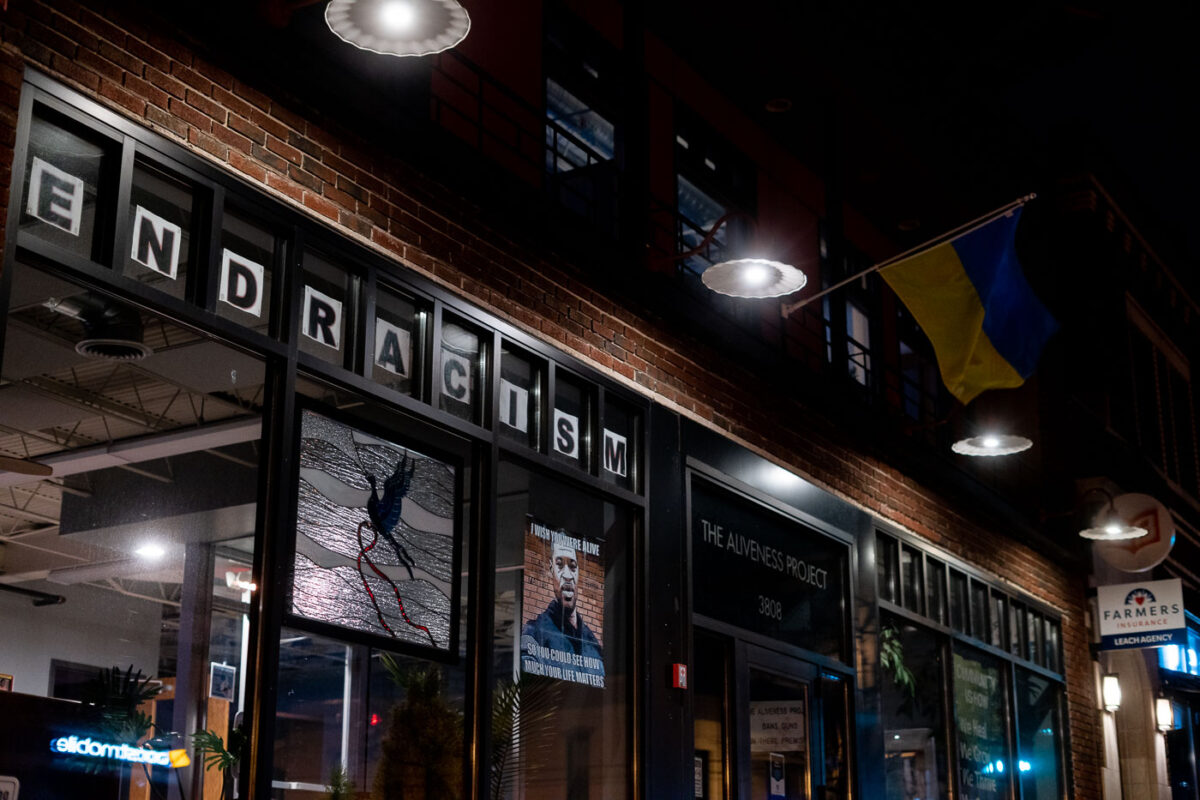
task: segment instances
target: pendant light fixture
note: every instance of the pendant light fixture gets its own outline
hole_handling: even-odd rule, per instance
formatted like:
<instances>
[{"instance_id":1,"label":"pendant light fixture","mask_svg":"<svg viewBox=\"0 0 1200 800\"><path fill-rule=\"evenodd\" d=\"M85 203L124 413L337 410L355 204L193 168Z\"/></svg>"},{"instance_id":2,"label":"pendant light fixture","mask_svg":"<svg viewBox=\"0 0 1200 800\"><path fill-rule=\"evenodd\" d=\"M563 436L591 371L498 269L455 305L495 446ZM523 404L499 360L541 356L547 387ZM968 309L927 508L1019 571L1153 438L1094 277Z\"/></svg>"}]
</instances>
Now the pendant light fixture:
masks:
<instances>
[{"instance_id":1,"label":"pendant light fixture","mask_svg":"<svg viewBox=\"0 0 1200 800\"><path fill-rule=\"evenodd\" d=\"M990 433L984 435L968 437L959 440L952 444L951 449L957 454L979 457L989 457L1010 455L1030 449L1033 443L1031 439L1017 435Z\"/></svg>"},{"instance_id":2,"label":"pendant light fixture","mask_svg":"<svg viewBox=\"0 0 1200 800\"><path fill-rule=\"evenodd\" d=\"M440 53L457 45L469 34L470 18L464 7L455 0L331 0L325 9L325 20L331 31L344 41L361 49L381 54L399 56L422 56Z\"/></svg>"},{"instance_id":3,"label":"pendant light fixture","mask_svg":"<svg viewBox=\"0 0 1200 800\"><path fill-rule=\"evenodd\" d=\"M1092 516L1089 524L1078 532L1080 537L1096 541L1117 541L1141 538L1149 534L1146 528L1130 524L1123 519L1117 509L1113 495L1103 488L1094 487L1085 491L1084 496L1093 492L1103 494L1107 502Z\"/></svg>"}]
</instances>

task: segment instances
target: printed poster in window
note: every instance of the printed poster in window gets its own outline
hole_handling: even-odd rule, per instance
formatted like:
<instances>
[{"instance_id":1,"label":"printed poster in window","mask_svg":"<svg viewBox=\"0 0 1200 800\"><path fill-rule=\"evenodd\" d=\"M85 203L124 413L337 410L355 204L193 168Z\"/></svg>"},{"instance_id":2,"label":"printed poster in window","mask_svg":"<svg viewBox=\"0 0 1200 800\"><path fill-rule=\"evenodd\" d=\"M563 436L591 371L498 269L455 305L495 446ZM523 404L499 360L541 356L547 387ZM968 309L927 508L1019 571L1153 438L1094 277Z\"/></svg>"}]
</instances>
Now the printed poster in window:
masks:
<instances>
[{"instance_id":1,"label":"printed poster in window","mask_svg":"<svg viewBox=\"0 0 1200 800\"><path fill-rule=\"evenodd\" d=\"M998 662L981 653L956 651L953 655L954 701L961 794L962 800L1004 800L1008 798L1011 771L1005 714L1005 692L1001 668Z\"/></svg>"},{"instance_id":2,"label":"printed poster in window","mask_svg":"<svg viewBox=\"0 0 1200 800\"><path fill-rule=\"evenodd\" d=\"M553 528L530 517L526 517L522 630L520 639L522 671L527 674L602 688L605 680L603 642L605 574L600 542L562 529Z\"/></svg>"},{"instance_id":3,"label":"printed poster in window","mask_svg":"<svg viewBox=\"0 0 1200 800\"><path fill-rule=\"evenodd\" d=\"M457 644L457 570L459 551L455 513L457 505L457 472L454 466L409 447L306 409L301 419L298 494L291 614L305 619L384 638L394 645L408 645L450 653Z\"/></svg>"}]
</instances>

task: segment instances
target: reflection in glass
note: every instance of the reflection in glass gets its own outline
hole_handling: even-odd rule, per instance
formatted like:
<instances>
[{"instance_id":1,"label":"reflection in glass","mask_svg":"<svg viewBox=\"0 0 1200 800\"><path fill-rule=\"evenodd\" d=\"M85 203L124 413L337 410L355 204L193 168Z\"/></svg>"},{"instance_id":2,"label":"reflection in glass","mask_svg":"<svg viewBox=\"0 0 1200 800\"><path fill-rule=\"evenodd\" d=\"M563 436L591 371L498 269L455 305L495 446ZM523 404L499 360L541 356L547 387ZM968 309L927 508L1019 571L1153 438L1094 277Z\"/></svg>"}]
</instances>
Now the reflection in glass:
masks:
<instances>
[{"instance_id":1,"label":"reflection in glass","mask_svg":"<svg viewBox=\"0 0 1200 800\"><path fill-rule=\"evenodd\" d=\"M489 757L493 798L582 797L624 797L629 779L629 587L628 566L633 520L627 508L578 490L554 478L507 463L500 464L493 651L493 750Z\"/></svg>"},{"instance_id":2,"label":"reflection in glass","mask_svg":"<svg viewBox=\"0 0 1200 800\"><path fill-rule=\"evenodd\" d=\"M1060 728L1061 686L1023 670L1017 669L1017 716L1019 725L1018 740L1020 754L1018 765L1022 800L1051 800L1062 796L1062 774Z\"/></svg>"},{"instance_id":3,"label":"reflection in glass","mask_svg":"<svg viewBox=\"0 0 1200 800\"><path fill-rule=\"evenodd\" d=\"M727 796L727 787L732 785L732 776L726 776L726 743L728 739L727 722L730 658L728 642L713 635L696 630L694 636L694 649L692 678L694 690L694 731L695 767L702 785L695 796L709 800L721 800Z\"/></svg>"},{"instance_id":4,"label":"reflection in glass","mask_svg":"<svg viewBox=\"0 0 1200 800\"><path fill-rule=\"evenodd\" d=\"M0 539L5 585L32 593L0 592L0 672L13 675L13 692L0 692L0 719L7 730L22 730L20 740L0 743L0 771L57 797L162 798L175 781L168 769L106 765L73 770L45 745L56 736L93 731L113 744L148 742L156 751L189 748L191 735L203 727L227 743L246 700L247 633L255 588L250 577L256 520L265 369L259 360L145 312L135 311L149 355L137 362L82 356L73 345L84 332L82 322L61 312L62 304L87 296L99 303L105 298L20 264L14 266L0 387L0 452L54 459L55 477L44 480L0 471ZM201 789L216 798L231 776L211 768L200 775Z\"/></svg>"},{"instance_id":5,"label":"reflection in glass","mask_svg":"<svg viewBox=\"0 0 1200 800\"><path fill-rule=\"evenodd\" d=\"M968 647L955 644L953 648L953 687L955 727L957 732L958 766L961 784L966 795L978 800L1007 800L1010 796L1013 770L1007 724L1008 696L1005 686L1003 665L998 659Z\"/></svg>"},{"instance_id":6,"label":"reflection in glass","mask_svg":"<svg viewBox=\"0 0 1200 800\"><path fill-rule=\"evenodd\" d=\"M948 797L949 790L943 694L944 679L943 650L935 635L898 617L883 613L881 647L889 656L883 663L882 698L885 753L886 800L930 800Z\"/></svg>"},{"instance_id":7,"label":"reflection in glass","mask_svg":"<svg viewBox=\"0 0 1200 800\"><path fill-rule=\"evenodd\" d=\"M750 669L749 741L751 799L756 800L773 800L777 798L804 800L810 796L810 765L808 684L763 671Z\"/></svg>"}]
</instances>

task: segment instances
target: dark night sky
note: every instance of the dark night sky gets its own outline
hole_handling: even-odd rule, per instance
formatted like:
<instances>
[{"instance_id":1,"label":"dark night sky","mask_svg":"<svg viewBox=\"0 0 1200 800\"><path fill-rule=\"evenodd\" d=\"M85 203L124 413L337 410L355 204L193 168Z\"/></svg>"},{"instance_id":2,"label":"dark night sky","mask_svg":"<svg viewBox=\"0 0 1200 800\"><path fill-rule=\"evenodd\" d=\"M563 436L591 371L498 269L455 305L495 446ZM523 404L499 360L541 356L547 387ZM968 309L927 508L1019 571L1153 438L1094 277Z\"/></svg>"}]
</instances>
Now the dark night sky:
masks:
<instances>
[{"instance_id":1,"label":"dark night sky","mask_svg":"<svg viewBox=\"0 0 1200 800\"><path fill-rule=\"evenodd\" d=\"M657 0L649 5L651 24L780 138L801 150L812 143L824 95L833 90L842 106L843 170L849 199L861 203L883 227L915 217L923 226L911 236L922 239L1044 184L1058 174L1095 169L1152 245L1186 281L1200 253L1200 227L1194 224L1200 205L1195 104L1200 76L1199 15L1196 5L1021 2L989 5L981 17L978 3L947 10L943 4L840 2L801 3L796 0L744 0L735 5L711 0ZM787 115L768 115L762 108L767 98L789 96L796 105Z\"/></svg>"}]
</instances>

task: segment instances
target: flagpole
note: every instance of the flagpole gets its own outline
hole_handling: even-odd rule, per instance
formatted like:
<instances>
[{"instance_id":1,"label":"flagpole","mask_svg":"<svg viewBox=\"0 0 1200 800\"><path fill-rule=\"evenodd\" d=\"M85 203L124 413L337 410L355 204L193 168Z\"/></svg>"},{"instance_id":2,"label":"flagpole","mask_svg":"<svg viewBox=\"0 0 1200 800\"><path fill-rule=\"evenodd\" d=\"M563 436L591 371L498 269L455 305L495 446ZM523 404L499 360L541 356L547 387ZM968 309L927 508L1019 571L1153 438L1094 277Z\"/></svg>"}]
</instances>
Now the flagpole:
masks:
<instances>
[{"instance_id":1,"label":"flagpole","mask_svg":"<svg viewBox=\"0 0 1200 800\"><path fill-rule=\"evenodd\" d=\"M1031 193L972 220L888 259L880 262L808 297L781 306L781 316L786 319L797 310L814 301L867 275L902 261L923 250L951 241L972 232L1036 198L1036 193Z\"/></svg>"}]
</instances>

